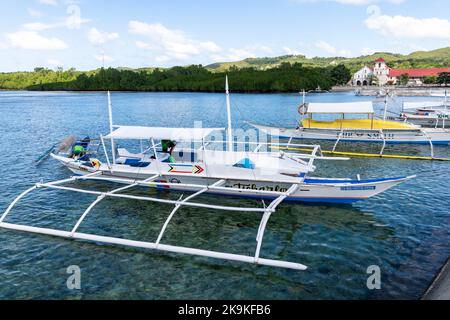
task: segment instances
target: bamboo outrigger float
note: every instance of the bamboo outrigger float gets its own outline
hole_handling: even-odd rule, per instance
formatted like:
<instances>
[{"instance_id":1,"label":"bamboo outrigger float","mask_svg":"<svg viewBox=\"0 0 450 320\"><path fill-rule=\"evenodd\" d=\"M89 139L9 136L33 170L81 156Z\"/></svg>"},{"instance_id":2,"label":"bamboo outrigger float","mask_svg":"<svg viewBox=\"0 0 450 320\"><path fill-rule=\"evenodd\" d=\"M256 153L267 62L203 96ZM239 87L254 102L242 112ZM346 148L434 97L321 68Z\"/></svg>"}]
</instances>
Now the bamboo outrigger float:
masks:
<instances>
[{"instance_id":1,"label":"bamboo outrigger float","mask_svg":"<svg viewBox=\"0 0 450 320\"><path fill-rule=\"evenodd\" d=\"M231 138L231 120L228 116L228 141L208 141L207 138L212 132L224 130L220 128L162 128L113 125L111 100L108 92L109 105L110 134L100 139L106 162L102 163L88 153L75 155L76 143L65 153L51 154L51 156L72 171L76 175L67 179L46 183L37 183L16 198L0 218L0 228L68 238L200 256L299 270L306 270L306 266L299 263L261 258L260 253L264 235L270 217L284 201L303 202L351 203L372 197L414 177L405 177L367 180L335 179L316 178L307 176L315 170L314 160L346 160L346 158L330 158L322 156L319 145L273 144L279 147L293 147L309 149L308 153L261 152L262 148L271 144L254 143L251 151L235 151ZM254 256L248 256L169 245L161 243L166 230L174 215L183 207L205 208L212 210L250 212L256 212L262 215L256 238L256 249ZM96 205L106 198L135 200L169 204L174 206L161 229L155 242L145 242L78 232L80 226ZM96 200L86 209L70 231L34 227L8 223L6 219L16 204L27 195L38 189L50 189L74 192L97 196ZM248 208L197 202L192 201L204 193L219 196L247 197L271 201L267 206ZM153 188L190 194L185 199L183 195L177 200L171 200L123 193L139 187ZM66 185L83 181L113 182L125 185L106 192L85 189ZM116 150L117 142L123 140L144 140L150 143L150 147L138 153L132 153L122 147ZM178 148L173 145L171 151L164 150L164 146L156 141L170 140L180 142L199 142L200 148ZM225 151L210 149L212 145L226 143L228 147ZM105 140L111 141L111 161L107 151ZM230 109L228 87L227 82L227 109L229 114Z\"/></svg>"}]
</instances>

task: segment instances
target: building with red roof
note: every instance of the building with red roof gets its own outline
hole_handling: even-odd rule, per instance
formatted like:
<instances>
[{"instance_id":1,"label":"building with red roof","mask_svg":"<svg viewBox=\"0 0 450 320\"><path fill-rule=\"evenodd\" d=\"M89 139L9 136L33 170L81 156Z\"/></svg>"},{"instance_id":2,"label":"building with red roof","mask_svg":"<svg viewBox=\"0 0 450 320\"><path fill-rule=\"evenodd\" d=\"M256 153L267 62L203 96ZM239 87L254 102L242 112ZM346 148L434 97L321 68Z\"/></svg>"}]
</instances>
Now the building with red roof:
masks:
<instances>
[{"instance_id":1,"label":"building with red roof","mask_svg":"<svg viewBox=\"0 0 450 320\"><path fill-rule=\"evenodd\" d=\"M450 72L450 68L430 68L428 69L390 69L389 76L392 77L399 77L402 75L406 74L411 78L422 78L434 76L438 77L440 73L449 72Z\"/></svg>"},{"instance_id":2,"label":"building with red roof","mask_svg":"<svg viewBox=\"0 0 450 320\"><path fill-rule=\"evenodd\" d=\"M450 73L450 68L405 69L395 69L389 67L383 58L378 58L375 62L374 68L370 68L366 66L354 74L352 81L352 85L359 86L369 85L376 81L377 84L381 86L386 85L393 85L398 84L402 75L408 75L409 79L408 84L421 85L424 83L424 79L428 77L436 77L443 73Z\"/></svg>"}]
</instances>

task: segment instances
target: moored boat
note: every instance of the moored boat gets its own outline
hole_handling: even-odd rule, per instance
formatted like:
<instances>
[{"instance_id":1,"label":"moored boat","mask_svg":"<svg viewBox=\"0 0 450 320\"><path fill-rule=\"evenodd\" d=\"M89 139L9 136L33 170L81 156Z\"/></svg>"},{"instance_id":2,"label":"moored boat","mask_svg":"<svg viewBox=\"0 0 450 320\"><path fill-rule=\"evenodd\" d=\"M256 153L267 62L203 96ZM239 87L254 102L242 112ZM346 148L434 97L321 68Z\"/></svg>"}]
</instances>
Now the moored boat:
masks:
<instances>
[{"instance_id":1,"label":"moored boat","mask_svg":"<svg viewBox=\"0 0 450 320\"><path fill-rule=\"evenodd\" d=\"M46 183L40 182L26 190L15 199L0 218L0 228L61 237L185 254L300 270L306 270L306 266L299 263L261 258L260 254L264 233L270 217L284 201L335 203L347 204L375 196L416 176L375 179L318 178L310 175L316 168L315 161L328 160L332 161L349 160L345 158L324 157L318 145L288 144L291 146L310 149L308 153L295 153L263 151L264 147L273 146L282 147L286 144L237 142L233 144L228 87L227 81L228 138L223 141L207 139L215 131L223 132L224 128L176 128L129 126L114 126L112 118L112 106L109 93L109 109L110 133L99 138L104 160L100 160L95 148L90 148L92 139L71 139L64 142L57 152L50 155L75 174L70 178ZM254 256L249 256L170 245L161 243L167 227L178 210L183 207L188 207L227 211L252 212L261 213L262 217L256 239L256 250ZM95 206L106 198L162 203L174 205L155 242L146 242L82 233L77 230ZM70 231L13 224L6 221L11 211L22 198L38 189L61 190L98 196L96 200L87 208ZM204 194L210 194L217 197L225 196L255 198L263 200L263 207L226 206L209 202L197 202L191 201ZM138 187L174 191L182 194L178 200L130 194L132 190ZM112 183L118 183L124 186L107 191L86 189L76 185L85 181ZM133 153L124 148L119 148L117 142L132 140L141 142L141 150ZM235 144L244 144L252 149L243 151L235 151ZM110 142L110 153L107 148L106 141ZM228 147L220 149L216 145ZM184 199L184 192L189 194Z\"/></svg>"},{"instance_id":2,"label":"moored boat","mask_svg":"<svg viewBox=\"0 0 450 320\"><path fill-rule=\"evenodd\" d=\"M383 154L386 144L421 144L430 145L433 158L433 145L450 145L450 130L445 128L425 128L408 122L387 120L386 113L383 119L376 119L372 101L364 102L331 103L303 103L299 108L299 112L302 118L298 127L292 128L274 127L250 123L254 127L273 137L283 138L292 140L296 139L313 140L326 140L335 142L334 151L340 142L371 142L382 143L383 146L380 154ZM314 116L337 115L341 118L332 120L315 119ZM361 119L361 115L366 116Z\"/></svg>"}]
</instances>

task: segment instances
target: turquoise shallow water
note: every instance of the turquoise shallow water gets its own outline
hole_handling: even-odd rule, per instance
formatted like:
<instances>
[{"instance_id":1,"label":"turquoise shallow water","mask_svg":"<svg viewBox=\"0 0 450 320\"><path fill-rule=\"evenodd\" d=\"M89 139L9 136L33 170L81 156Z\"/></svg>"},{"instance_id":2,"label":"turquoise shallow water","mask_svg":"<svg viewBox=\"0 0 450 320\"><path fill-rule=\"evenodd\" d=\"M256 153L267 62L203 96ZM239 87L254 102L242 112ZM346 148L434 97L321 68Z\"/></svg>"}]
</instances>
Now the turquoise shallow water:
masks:
<instances>
[{"instance_id":1,"label":"turquoise shallow water","mask_svg":"<svg viewBox=\"0 0 450 320\"><path fill-rule=\"evenodd\" d=\"M450 205L449 200L450 163L358 158L345 162L317 162L319 176L354 177L359 173L364 178L418 174L418 178L372 199L349 206L283 204L269 222L262 251L263 257L284 259L309 265L307 272L278 269L207 259L71 241L4 230L0 230L0 298L7 299L242 299L418 299L450 253L449 242ZM96 136L108 132L106 95L102 93L52 93L0 92L0 126L2 134L0 164L0 211L4 210L18 194L39 180L51 181L68 177L71 173L49 159L38 168L33 161L54 143L71 134ZM224 95L195 93L113 93L115 123L163 126L192 126L194 120L203 120L205 126L223 126L226 120ZM164 239L165 243L245 254L253 254L259 218L256 214L210 212L206 210L184 208L175 216ZM154 241L171 208L167 205L106 200L98 205L83 224L80 231L144 240ZM69 229L94 198L86 195L52 191L38 191L25 199L14 209L7 221ZM294 126L299 95L244 95L234 94L232 98L234 124L245 128L247 121L283 126ZM82 272L82 291L69 291L66 286L66 268L71 265L79 265ZM366 286L366 268L371 265L381 266L382 290L369 291ZM347 93L308 96L309 101L349 101L361 99ZM206 196L201 200L223 204L249 206L259 204L252 200L218 199ZM408 146L407 152L427 156L428 148ZM436 153L442 156L450 156L450 147L438 147ZM175 195L144 190L138 192L170 198ZM396 146L387 152L394 152L406 147ZM362 146L370 151L376 146ZM97 184L89 187L102 188Z\"/></svg>"}]
</instances>

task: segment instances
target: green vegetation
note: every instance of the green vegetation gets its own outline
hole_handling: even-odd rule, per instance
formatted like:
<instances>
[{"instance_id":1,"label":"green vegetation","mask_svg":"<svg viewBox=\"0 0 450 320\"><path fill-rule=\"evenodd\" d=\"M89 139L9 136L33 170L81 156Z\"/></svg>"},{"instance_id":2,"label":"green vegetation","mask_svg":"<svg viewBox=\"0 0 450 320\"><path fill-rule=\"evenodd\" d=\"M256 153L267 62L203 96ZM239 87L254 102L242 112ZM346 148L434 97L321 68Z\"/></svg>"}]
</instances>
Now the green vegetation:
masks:
<instances>
[{"instance_id":1,"label":"green vegetation","mask_svg":"<svg viewBox=\"0 0 450 320\"><path fill-rule=\"evenodd\" d=\"M409 80L409 75L407 74L403 74L400 76L400 80L399 81L401 85L405 85L408 84Z\"/></svg>"},{"instance_id":2,"label":"green vegetation","mask_svg":"<svg viewBox=\"0 0 450 320\"><path fill-rule=\"evenodd\" d=\"M168 69L140 70L116 69L101 69L91 72L80 72L73 70L64 71L60 70L54 71L40 68L31 73L22 73L0 74L0 89L54 90L68 90L91 91L103 90L122 91L183 91L220 92L224 90L224 83L225 73L212 72L200 65L193 65L185 67L176 67ZM345 66L339 65L335 67L321 68L304 67L300 64L284 63L277 67L266 70L256 70L252 68L239 69L235 67L225 72L229 76L231 89L236 92L297 92L303 89L310 90L320 87L324 89L330 89L333 85L345 83L350 80L350 72Z\"/></svg>"},{"instance_id":3,"label":"green vegetation","mask_svg":"<svg viewBox=\"0 0 450 320\"><path fill-rule=\"evenodd\" d=\"M384 52L379 52L372 55L364 56L353 58L337 57L323 58L321 57L307 58L303 55L295 55L283 56L272 58L251 58L236 62L216 63L206 67L213 71L222 72L227 70L232 67L243 68L253 67L259 70L264 70L276 67L283 63L300 63L304 66L315 67L326 67L335 66L341 64L345 65L353 73L360 69L365 65L373 65L374 61L379 58L384 58L390 67L395 68L420 68L443 67L450 67L450 47L449 47L426 52L422 51L415 52L408 55L395 54Z\"/></svg>"},{"instance_id":4,"label":"green vegetation","mask_svg":"<svg viewBox=\"0 0 450 320\"><path fill-rule=\"evenodd\" d=\"M446 85L450 83L450 73L448 72L442 72L444 73L440 73L436 81L436 82L440 84L444 84Z\"/></svg>"},{"instance_id":5,"label":"green vegetation","mask_svg":"<svg viewBox=\"0 0 450 320\"><path fill-rule=\"evenodd\" d=\"M132 69L128 68L105 69L83 72L73 69L65 70L59 69L55 71L43 68L37 68L32 72L0 73L0 89L55 90L113 90L136 91L192 91L215 92L223 91L223 86L225 74L229 75L231 88L238 92L296 92L303 89L312 90L319 86L323 89L328 90L334 85L344 85L350 80L352 74L365 65L372 65L377 58L383 57L391 68L415 68L450 67L450 47L427 52L415 52L409 55L404 55L388 53L376 53L372 55L353 58L336 57L330 58L308 58L303 55L294 55L266 58L251 58L236 62L217 63L204 67L200 65L196 66L174 67L169 69L153 68ZM426 83L450 83L450 75L446 73L436 77L430 77L426 79ZM376 79L372 79L371 83L376 85Z\"/></svg>"}]
</instances>

